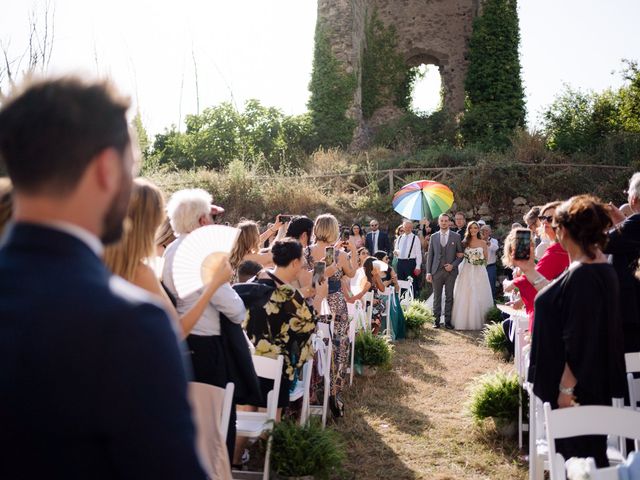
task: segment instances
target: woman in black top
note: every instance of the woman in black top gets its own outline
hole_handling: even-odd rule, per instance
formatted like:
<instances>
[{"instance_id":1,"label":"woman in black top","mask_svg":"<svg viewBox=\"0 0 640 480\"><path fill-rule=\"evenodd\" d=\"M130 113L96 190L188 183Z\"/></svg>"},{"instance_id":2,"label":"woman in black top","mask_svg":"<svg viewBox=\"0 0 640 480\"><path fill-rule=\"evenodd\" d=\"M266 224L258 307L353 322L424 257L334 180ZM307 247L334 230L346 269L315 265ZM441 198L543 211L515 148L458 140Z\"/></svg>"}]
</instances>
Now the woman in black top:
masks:
<instances>
[{"instance_id":1,"label":"woman in black top","mask_svg":"<svg viewBox=\"0 0 640 480\"><path fill-rule=\"evenodd\" d=\"M624 390L624 370L621 322L618 305L618 283L616 273L602 252L606 239L605 232L611 223L606 210L597 198L587 195L573 197L558 207L554 216L553 227L562 246L568 253L572 262L568 270L551 283L540 275L533 283L550 283L538 295L535 301L535 329L533 333L529 377L535 394L544 402L550 402L553 408L564 408L578 405L611 405L611 397L621 397ZM608 466L606 436L582 436L555 441L557 450L567 459L571 457L594 457L598 467Z\"/></svg>"}]
</instances>

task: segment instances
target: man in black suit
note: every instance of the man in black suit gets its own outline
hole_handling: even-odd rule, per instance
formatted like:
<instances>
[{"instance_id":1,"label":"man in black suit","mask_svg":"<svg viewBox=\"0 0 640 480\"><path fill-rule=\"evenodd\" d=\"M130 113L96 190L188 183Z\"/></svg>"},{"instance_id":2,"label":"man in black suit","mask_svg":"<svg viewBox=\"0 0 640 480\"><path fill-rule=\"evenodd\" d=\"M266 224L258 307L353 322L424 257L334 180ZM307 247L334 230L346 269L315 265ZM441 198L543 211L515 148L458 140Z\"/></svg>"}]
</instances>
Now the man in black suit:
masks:
<instances>
[{"instance_id":1,"label":"man in black suit","mask_svg":"<svg viewBox=\"0 0 640 480\"><path fill-rule=\"evenodd\" d=\"M389 239L387 233L379 230L379 223L376 219L370 221L370 232L366 234L365 242L365 246L371 255L374 255L376 251L383 251L389 254L391 249Z\"/></svg>"},{"instance_id":2,"label":"man in black suit","mask_svg":"<svg viewBox=\"0 0 640 480\"><path fill-rule=\"evenodd\" d=\"M611 207L611 217L616 227L609 232L605 253L611 254L611 262L617 273L620 286L620 311L623 324L625 353L640 351L640 281L636 276L640 254L640 172L636 172L631 178L628 191L628 202L633 214L625 218L616 207Z\"/></svg>"},{"instance_id":3,"label":"man in black suit","mask_svg":"<svg viewBox=\"0 0 640 480\"><path fill-rule=\"evenodd\" d=\"M126 119L129 101L118 97L107 83L88 83L74 77L35 82L5 102L0 112L0 154L14 185L14 220L0 248L0 479L54 478L77 479L147 478L178 479L206 478L195 453L194 430L186 394L186 376L175 331L165 311L150 295L107 271L100 258L103 246L120 238L131 189L134 155Z\"/></svg>"}]
</instances>

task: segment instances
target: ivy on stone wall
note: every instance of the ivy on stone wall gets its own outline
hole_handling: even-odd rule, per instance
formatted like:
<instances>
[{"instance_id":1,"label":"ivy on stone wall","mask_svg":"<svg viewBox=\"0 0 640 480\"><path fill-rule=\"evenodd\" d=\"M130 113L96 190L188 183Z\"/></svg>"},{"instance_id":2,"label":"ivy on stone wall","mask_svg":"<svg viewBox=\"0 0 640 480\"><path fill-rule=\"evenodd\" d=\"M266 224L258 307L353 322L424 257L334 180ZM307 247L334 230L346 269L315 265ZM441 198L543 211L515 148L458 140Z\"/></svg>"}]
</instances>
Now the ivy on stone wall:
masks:
<instances>
[{"instance_id":1,"label":"ivy on stone wall","mask_svg":"<svg viewBox=\"0 0 640 480\"><path fill-rule=\"evenodd\" d=\"M347 74L342 66L331 50L331 45L325 27L318 23L315 34L315 46L311 81L309 87L311 94L308 104L313 129L314 141L315 146L329 147L334 146L346 147L351 141L356 122L346 116L347 111L351 105L356 85L356 79L354 74Z\"/></svg>"},{"instance_id":2,"label":"ivy on stone wall","mask_svg":"<svg viewBox=\"0 0 640 480\"><path fill-rule=\"evenodd\" d=\"M411 95L414 82L418 73L417 68L409 68L397 49L398 41L395 26L385 26L374 11L367 21L365 28L366 45L362 57L362 110L364 118L370 118L377 109L387 104L392 103L401 109L408 110L411 102Z\"/></svg>"},{"instance_id":3,"label":"ivy on stone wall","mask_svg":"<svg viewBox=\"0 0 640 480\"><path fill-rule=\"evenodd\" d=\"M503 147L509 145L509 139L514 129L525 125L525 110L524 93L521 78L521 68L518 49L520 39L517 9L517 0L486 0L483 4L482 15L474 20L472 35L469 44L469 66L465 81L465 87L467 98L467 106L462 125L462 131L465 142L482 144L489 147Z\"/></svg>"}]
</instances>

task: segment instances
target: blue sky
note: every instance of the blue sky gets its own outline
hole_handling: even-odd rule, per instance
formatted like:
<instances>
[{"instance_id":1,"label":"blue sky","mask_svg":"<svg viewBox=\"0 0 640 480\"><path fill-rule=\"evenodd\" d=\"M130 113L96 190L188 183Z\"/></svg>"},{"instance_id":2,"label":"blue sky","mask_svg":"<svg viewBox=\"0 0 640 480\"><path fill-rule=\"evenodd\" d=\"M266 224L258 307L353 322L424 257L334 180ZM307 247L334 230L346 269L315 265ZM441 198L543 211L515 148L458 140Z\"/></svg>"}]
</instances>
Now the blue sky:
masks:
<instances>
[{"instance_id":1,"label":"blue sky","mask_svg":"<svg viewBox=\"0 0 640 480\"><path fill-rule=\"evenodd\" d=\"M50 71L110 75L122 90L130 94L140 109L145 124L150 133L158 133L171 124L178 124L186 114L196 112L196 100L194 56L198 75L200 108L233 100L240 108L246 99L257 98L263 103L292 114L305 112L312 58L316 7L315 0L183 0L179 2L164 0L113 0L106 2L87 0L52 0L55 10L55 40ZM587 90L599 90L620 85L621 58L640 59L640 34L637 25L640 14L640 0L520 0L522 74L527 96L528 120L531 127L537 124L540 113L562 89L564 83ZM15 56L26 46L29 10L42 11L43 0L0 0L0 40ZM437 101L438 75L428 75L425 85L419 86L415 98L419 106L427 109Z\"/></svg>"}]
</instances>

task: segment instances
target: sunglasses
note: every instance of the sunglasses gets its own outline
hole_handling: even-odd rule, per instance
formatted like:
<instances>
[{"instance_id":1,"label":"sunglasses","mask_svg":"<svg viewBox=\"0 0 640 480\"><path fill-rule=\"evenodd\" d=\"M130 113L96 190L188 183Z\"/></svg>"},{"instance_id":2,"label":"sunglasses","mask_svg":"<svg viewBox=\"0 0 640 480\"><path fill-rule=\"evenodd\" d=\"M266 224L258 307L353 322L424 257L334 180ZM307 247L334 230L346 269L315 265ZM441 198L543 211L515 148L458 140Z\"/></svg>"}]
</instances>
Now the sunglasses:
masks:
<instances>
[{"instance_id":1,"label":"sunglasses","mask_svg":"<svg viewBox=\"0 0 640 480\"><path fill-rule=\"evenodd\" d=\"M553 219L553 215L546 216L542 215L537 218L542 222L543 221L545 221L550 224Z\"/></svg>"}]
</instances>

